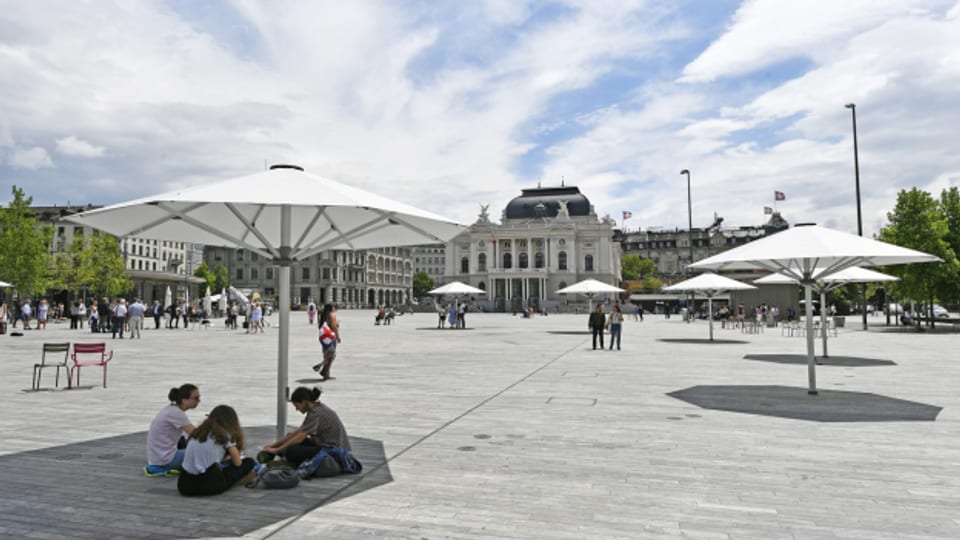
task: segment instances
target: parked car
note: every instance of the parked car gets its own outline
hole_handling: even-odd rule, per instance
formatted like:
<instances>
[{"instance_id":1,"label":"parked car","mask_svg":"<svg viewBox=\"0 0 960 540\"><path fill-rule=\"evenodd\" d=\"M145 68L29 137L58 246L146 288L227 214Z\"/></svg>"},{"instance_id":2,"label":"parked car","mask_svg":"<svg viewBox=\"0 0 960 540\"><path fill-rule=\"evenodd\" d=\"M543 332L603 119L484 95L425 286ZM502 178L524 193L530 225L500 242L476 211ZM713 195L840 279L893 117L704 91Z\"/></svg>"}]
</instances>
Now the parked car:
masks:
<instances>
[{"instance_id":1,"label":"parked car","mask_svg":"<svg viewBox=\"0 0 960 540\"><path fill-rule=\"evenodd\" d=\"M949 312L942 306L934 303L933 307L933 311L934 317L939 318L949 318L950 316Z\"/></svg>"},{"instance_id":2,"label":"parked car","mask_svg":"<svg viewBox=\"0 0 960 540\"><path fill-rule=\"evenodd\" d=\"M903 308L900 304L894 303L890 303L888 307L889 309L889 313L892 315L899 315L903 314Z\"/></svg>"}]
</instances>

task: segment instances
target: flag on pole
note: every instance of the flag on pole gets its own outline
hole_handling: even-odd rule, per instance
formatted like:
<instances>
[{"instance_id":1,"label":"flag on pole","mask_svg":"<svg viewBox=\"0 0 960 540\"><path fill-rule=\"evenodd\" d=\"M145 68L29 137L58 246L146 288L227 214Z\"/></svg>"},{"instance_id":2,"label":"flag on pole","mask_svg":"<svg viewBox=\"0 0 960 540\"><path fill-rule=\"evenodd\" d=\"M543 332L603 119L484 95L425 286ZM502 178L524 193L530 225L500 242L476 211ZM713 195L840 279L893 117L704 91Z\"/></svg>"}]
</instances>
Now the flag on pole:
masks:
<instances>
[{"instance_id":1,"label":"flag on pole","mask_svg":"<svg viewBox=\"0 0 960 540\"><path fill-rule=\"evenodd\" d=\"M622 213L623 219L624 221L632 217L632 212L628 211L623 211Z\"/></svg>"},{"instance_id":2,"label":"flag on pole","mask_svg":"<svg viewBox=\"0 0 960 540\"><path fill-rule=\"evenodd\" d=\"M775 201L781 201L785 200L785 195L783 192L779 191L775 191L774 194Z\"/></svg>"},{"instance_id":3,"label":"flag on pole","mask_svg":"<svg viewBox=\"0 0 960 540\"><path fill-rule=\"evenodd\" d=\"M765 215L769 215L773 213L773 209L772 208L768 206L764 206L764 213Z\"/></svg>"}]
</instances>

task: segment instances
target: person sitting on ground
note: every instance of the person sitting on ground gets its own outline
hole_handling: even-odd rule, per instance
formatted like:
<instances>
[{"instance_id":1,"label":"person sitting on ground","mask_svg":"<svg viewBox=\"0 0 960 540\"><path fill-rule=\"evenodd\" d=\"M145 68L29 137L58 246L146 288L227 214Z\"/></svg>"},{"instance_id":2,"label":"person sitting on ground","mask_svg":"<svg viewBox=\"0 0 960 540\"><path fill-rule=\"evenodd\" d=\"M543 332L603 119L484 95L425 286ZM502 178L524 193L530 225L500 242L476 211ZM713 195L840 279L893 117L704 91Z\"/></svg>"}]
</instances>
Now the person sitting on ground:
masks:
<instances>
[{"instance_id":1,"label":"person sitting on ground","mask_svg":"<svg viewBox=\"0 0 960 540\"><path fill-rule=\"evenodd\" d=\"M237 483L244 483L252 481L260 468L254 459L242 456L245 441L244 434L234 409L226 405L218 405L209 414L205 421L193 431L187 444L182 466L182 471L178 478L177 488L182 495L189 496L215 495L222 493Z\"/></svg>"},{"instance_id":2,"label":"person sitting on ground","mask_svg":"<svg viewBox=\"0 0 960 540\"><path fill-rule=\"evenodd\" d=\"M178 474L185 454L186 439L182 437L184 433L189 436L195 429L185 412L198 406L201 394L195 385L187 383L177 388L171 388L168 394L169 404L160 411L151 422L147 435L147 464L144 468L145 474L151 477Z\"/></svg>"},{"instance_id":3,"label":"person sitting on ground","mask_svg":"<svg viewBox=\"0 0 960 540\"><path fill-rule=\"evenodd\" d=\"M291 396L291 402L298 412L306 415L300 427L274 442L264 447L263 452L274 455L280 455L296 467L304 461L313 458L321 448L339 448L350 452L351 448L346 429L335 411L319 401L321 390L317 388L298 387Z\"/></svg>"}]
</instances>

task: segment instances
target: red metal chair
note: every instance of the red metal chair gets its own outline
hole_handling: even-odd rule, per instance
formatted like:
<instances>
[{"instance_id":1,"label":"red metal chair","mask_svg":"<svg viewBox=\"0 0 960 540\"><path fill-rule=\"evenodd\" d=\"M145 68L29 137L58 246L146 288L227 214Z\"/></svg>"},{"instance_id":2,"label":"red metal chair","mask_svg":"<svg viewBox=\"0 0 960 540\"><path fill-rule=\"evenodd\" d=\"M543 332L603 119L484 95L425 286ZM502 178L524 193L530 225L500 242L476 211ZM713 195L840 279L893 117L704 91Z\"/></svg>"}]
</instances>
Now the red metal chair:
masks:
<instances>
[{"instance_id":1,"label":"red metal chair","mask_svg":"<svg viewBox=\"0 0 960 540\"><path fill-rule=\"evenodd\" d=\"M107 372L107 363L112 359L113 351L106 351L106 343L103 342L99 343L75 343L73 346L73 352L71 355L74 365L70 368L68 383L68 388L72 388L73 373L76 371L76 385L79 386L79 371L81 366L91 366L95 365L102 366L103 372L103 387L106 388Z\"/></svg>"}]
</instances>

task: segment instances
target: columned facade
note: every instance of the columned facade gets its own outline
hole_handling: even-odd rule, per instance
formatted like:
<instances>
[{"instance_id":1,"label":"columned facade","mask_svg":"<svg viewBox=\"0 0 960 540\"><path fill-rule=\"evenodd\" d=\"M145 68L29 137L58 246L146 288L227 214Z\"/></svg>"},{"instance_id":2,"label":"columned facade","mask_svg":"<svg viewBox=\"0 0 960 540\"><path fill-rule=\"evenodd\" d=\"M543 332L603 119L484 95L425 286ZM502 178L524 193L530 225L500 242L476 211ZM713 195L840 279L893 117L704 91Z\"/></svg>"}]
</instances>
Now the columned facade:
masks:
<instances>
[{"instance_id":1,"label":"columned facade","mask_svg":"<svg viewBox=\"0 0 960 540\"><path fill-rule=\"evenodd\" d=\"M492 223L484 206L476 222L467 230L446 245L446 281L458 280L487 291L486 297L475 297L473 301L495 311L517 311L529 308L537 310L546 309L564 300L555 291L589 277L615 286L620 282L620 244L614 241L614 222L608 218L598 219L591 205L576 187L524 189L522 195L510 202L504 211L501 225Z\"/></svg>"}]
</instances>

